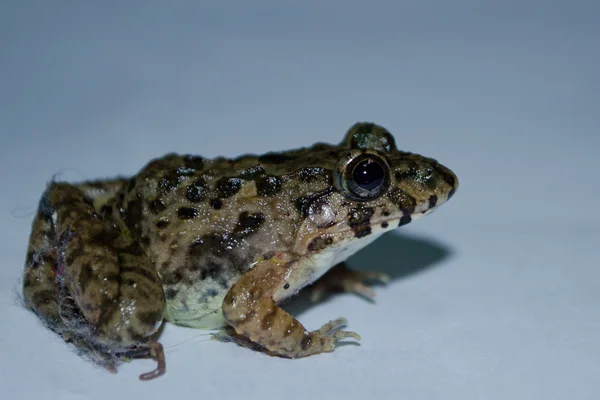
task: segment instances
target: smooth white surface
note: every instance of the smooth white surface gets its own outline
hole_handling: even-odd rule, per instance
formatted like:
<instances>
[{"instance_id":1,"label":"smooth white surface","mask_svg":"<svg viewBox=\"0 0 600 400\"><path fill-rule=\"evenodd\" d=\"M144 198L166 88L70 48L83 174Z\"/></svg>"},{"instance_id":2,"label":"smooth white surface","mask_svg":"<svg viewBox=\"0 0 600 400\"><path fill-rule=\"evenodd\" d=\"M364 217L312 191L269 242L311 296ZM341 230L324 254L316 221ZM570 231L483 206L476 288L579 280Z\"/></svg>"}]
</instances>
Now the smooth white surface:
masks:
<instances>
[{"instance_id":1,"label":"smooth white surface","mask_svg":"<svg viewBox=\"0 0 600 400\"><path fill-rule=\"evenodd\" d=\"M600 399L600 213L599 209L600 95L599 7L597 2L522 1L340 1L226 1L210 6L194 1L92 2L3 2L0 8L0 183L0 301L3 318L0 340L0 386L5 399L224 399L283 398L366 399ZM76 180L134 173L152 157L171 151L229 155L297 147L319 141L338 142L347 128L356 120L374 120L392 130L401 148L435 157L455 171L462 182L456 196L436 213L383 237L353 258L352 265L392 272L394 281L377 289L376 304L346 294L311 307L302 295L288 305L311 330L332 318L344 316L363 339L359 346L344 345L331 354L293 361L268 357L236 346L212 341L206 333L167 325L163 336L169 373L154 382L140 383L136 376L154 367L147 359L125 365L113 376L80 359L18 303L19 283L32 216L45 183L57 172L62 179Z\"/></svg>"}]
</instances>

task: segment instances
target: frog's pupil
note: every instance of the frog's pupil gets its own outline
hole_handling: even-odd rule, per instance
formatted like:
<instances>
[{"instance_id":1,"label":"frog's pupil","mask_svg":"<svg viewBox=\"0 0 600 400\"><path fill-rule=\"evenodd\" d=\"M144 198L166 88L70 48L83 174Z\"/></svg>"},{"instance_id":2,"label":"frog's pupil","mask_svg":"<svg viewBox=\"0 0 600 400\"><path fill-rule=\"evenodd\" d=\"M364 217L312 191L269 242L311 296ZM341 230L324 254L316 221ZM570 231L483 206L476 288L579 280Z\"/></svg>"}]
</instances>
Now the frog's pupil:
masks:
<instances>
[{"instance_id":1,"label":"frog's pupil","mask_svg":"<svg viewBox=\"0 0 600 400\"><path fill-rule=\"evenodd\" d=\"M366 190L373 190L380 186L383 182L385 177L385 172L381 164L371 159L367 159L357 164L353 172L353 180L358 186Z\"/></svg>"}]
</instances>

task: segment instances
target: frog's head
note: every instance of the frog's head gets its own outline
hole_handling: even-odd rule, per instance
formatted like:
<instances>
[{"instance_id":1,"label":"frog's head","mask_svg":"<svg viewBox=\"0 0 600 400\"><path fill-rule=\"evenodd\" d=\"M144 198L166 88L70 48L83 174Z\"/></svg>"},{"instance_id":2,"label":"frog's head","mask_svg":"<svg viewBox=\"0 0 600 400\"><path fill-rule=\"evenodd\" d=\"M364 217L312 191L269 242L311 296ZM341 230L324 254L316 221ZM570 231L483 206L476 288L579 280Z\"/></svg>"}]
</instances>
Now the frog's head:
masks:
<instances>
[{"instance_id":1,"label":"frog's head","mask_svg":"<svg viewBox=\"0 0 600 400\"><path fill-rule=\"evenodd\" d=\"M342 261L383 233L401 226L430 213L451 198L458 187L458 179L453 172L433 159L398 150L393 137L385 128L372 123L358 123L350 128L341 144L328 151L329 167L331 174L330 186L308 198L304 205L305 217L297 237L296 250L305 253L314 253L320 261L326 258L317 255L328 255L329 259L319 262L332 264Z\"/></svg>"}]
</instances>

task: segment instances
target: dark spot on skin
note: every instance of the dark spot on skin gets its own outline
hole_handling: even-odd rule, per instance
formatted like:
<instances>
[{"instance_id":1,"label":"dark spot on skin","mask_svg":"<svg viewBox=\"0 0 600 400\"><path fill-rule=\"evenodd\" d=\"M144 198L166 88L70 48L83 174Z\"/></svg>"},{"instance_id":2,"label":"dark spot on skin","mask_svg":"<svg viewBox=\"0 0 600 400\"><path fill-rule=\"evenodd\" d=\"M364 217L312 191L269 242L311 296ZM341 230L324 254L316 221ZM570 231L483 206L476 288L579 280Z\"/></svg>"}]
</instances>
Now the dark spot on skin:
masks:
<instances>
[{"instance_id":1,"label":"dark spot on skin","mask_svg":"<svg viewBox=\"0 0 600 400\"><path fill-rule=\"evenodd\" d=\"M228 246L232 245L230 235L225 233L212 232L196 239L189 249L189 253L190 257L199 257L208 254L220 255L229 252Z\"/></svg>"},{"instance_id":2,"label":"dark spot on skin","mask_svg":"<svg viewBox=\"0 0 600 400\"><path fill-rule=\"evenodd\" d=\"M173 288L169 288L165 290L165 297L167 300L171 300L173 299L177 296L178 292L179 291Z\"/></svg>"},{"instance_id":3,"label":"dark spot on skin","mask_svg":"<svg viewBox=\"0 0 600 400\"><path fill-rule=\"evenodd\" d=\"M156 222L156 227L160 229L164 229L165 228L169 225L169 221L167 220L162 219Z\"/></svg>"},{"instance_id":4,"label":"dark spot on skin","mask_svg":"<svg viewBox=\"0 0 600 400\"><path fill-rule=\"evenodd\" d=\"M389 199L398 206L404 215L409 215L414 213L416 205L416 202L415 198L409 195L405 191L398 189L393 189L388 195Z\"/></svg>"},{"instance_id":5,"label":"dark spot on skin","mask_svg":"<svg viewBox=\"0 0 600 400\"><path fill-rule=\"evenodd\" d=\"M223 277L222 276L218 276L214 278L217 284L218 284L224 289L228 289L229 287L227 280Z\"/></svg>"},{"instance_id":6,"label":"dark spot on skin","mask_svg":"<svg viewBox=\"0 0 600 400\"><path fill-rule=\"evenodd\" d=\"M109 217L112 213L113 210L111 206L105 204L101 206L100 210L100 214L105 218Z\"/></svg>"},{"instance_id":7,"label":"dark spot on skin","mask_svg":"<svg viewBox=\"0 0 600 400\"><path fill-rule=\"evenodd\" d=\"M382 222L381 225L381 227L385 229L386 228L388 227L388 222Z\"/></svg>"},{"instance_id":8,"label":"dark spot on skin","mask_svg":"<svg viewBox=\"0 0 600 400\"><path fill-rule=\"evenodd\" d=\"M181 273L177 271L172 272L164 275L162 279L162 283L166 285L174 285L180 283L183 279L183 277Z\"/></svg>"},{"instance_id":9,"label":"dark spot on skin","mask_svg":"<svg viewBox=\"0 0 600 400\"><path fill-rule=\"evenodd\" d=\"M144 256L145 254L143 250L139 244L138 243L134 243L119 251L121 252L119 253L124 253L132 255L138 257Z\"/></svg>"},{"instance_id":10,"label":"dark spot on skin","mask_svg":"<svg viewBox=\"0 0 600 400\"><path fill-rule=\"evenodd\" d=\"M301 342L301 346L302 350L306 350L310 347L311 343L311 336L309 335L305 335Z\"/></svg>"},{"instance_id":11,"label":"dark spot on skin","mask_svg":"<svg viewBox=\"0 0 600 400\"><path fill-rule=\"evenodd\" d=\"M150 244L150 238L146 235L142 236L141 236L140 240L143 247L147 248Z\"/></svg>"},{"instance_id":12,"label":"dark spot on skin","mask_svg":"<svg viewBox=\"0 0 600 400\"><path fill-rule=\"evenodd\" d=\"M348 224L352 229L354 233L357 238L365 237L371 233L371 227L370 220L374 212L374 208L363 206L358 206L350 210L348 214Z\"/></svg>"},{"instance_id":13,"label":"dark spot on skin","mask_svg":"<svg viewBox=\"0 0 600 400\"><path fill-rule=\"evenodd\" d=\"M164 174L160 181L158 185L159 193L166 193L175 190L177 186L180 182L180 176L177 172L177 170L171 171Z\"/></svg>"},{"instance_id":14,"label":"dark spot on skin","mask_svg":"<svg viewBox=\"0 0 600 400\"><path fill-rule=\"evenodd\" d=\"M204 160L203 158L199 156L188 155L184 157L184 164L186 168L192 169L198 171L202 170L204 167Z\"/></svg>"},{"instance_id":15,"label":"dark spot on skin","mask_svg":"<svg viewBox=\"0 0 600 400\"><path fill-rule=\"evenodd\" d=\"M137 281L133 279L122 279L121 281L123 285L134 287L137 285ZM110 277L112 279L114 276L115 281L119 281L120 280L120 276L119 275L115 275Z\"/></svg>"},{"instance_id":16,"label":"dark spot on skin","mask_svg":"<svg viewBox=\"0 0 600 400\"><path fill-rule=\"evenodd\" d=\"M277 308L272 308L269 312L262 317L261 322L261 329L265 331L272 327L274 321L277 316Z\"/></svg>"},{"instance_id":17,"label":"dark spot on skin","mask_svg":"<svg viewBox=\"0 0 600 400\"><path fill-rule=\"evenodd\" d=\"M216 199L210 199L210 204L213 208L214 209L218 210L219 209L222 207L222 201L219 199L214 198Z\"/></svg>"},{"instance_id":18,"label":"dark spot on skin","mask_svg":"<svg viewBox=\"0 0 600 400\"><path fill-rule=\"evenodd\" d=\"M280 164L288 162L296 159L296 156L289 153L279 153L271 152L263 155L258 158L259 163Z\"/></svg>"},{"instance_id":19,"label":"dark spot on skin","mask_svg":"<svg viewBox=\"0 0 600 400\"><path fill-rule=\"evenodd\" d=\"M332 244L333 242L333 238L331 237L317 237L310 242L308 246L308 250L311 251L320 251L326 248Z\"/></svg>"},{"instance_id":20,"label":"dark spot on skin","mask_svg":"<svg viewBox=\"0 0 600 400\"><path fill-rule=\"evenodd\" d=\"M129 226L135 226L136 223L141 220L142 210L142 201L137 198L135 200L129 201L127 205L127 209L125 215L125 219Z\"/></svg>"},{"instance_id":21,"label":"dark spot on skin","mask_svg":"<svg viewBox=\"0 0 600 400\"><path fill-rule=\"evenodd\" d=\"M218 197L223 198L227 198L232 196L236 194L240 189L242 185L242 180L239 178L230 178L224 177L216 181L215 190Z\"/></svg>"},{"instance_id":22,"label":"dark spot on skin","mask_svg":"<svg viewBox=\"0 0 600 400\"><path fill-rule=\"evenodd\" d=\"M286 283L283 288L286 290L289 289L290 286L289 283Z\"/></svg>"},{"instance_id":23,"label":"dark spot on skin","mask_svg":"<svg viewBox=\"0 0 600 400\"><path fill-rule=\"evenodd\" d=\"M284 337L288 337L290 335L294 332L294 327L295 329L296 325L294 321L292 321L288 326L286 330L284 331L283 335Z\"/></svg>"},{"instance_id":24,"label":"dark spot on skin","mask_svg":"<svg viewBox=\"0 0 600 400\"><path fill-rule=\"evenodd\" d=\"M198 210L196 208L190 207L181 207L177 210L178 214L178 218L183 220L195 218L198 214Z\"/></svg>"},{"instance_id":25,"label":"dark spot on skin","mask_svg":"<svg viewBox=\"0 0 600 400\"><path fill-rule=\"evenodd\" d=\"M430 209L434 207L437 203L438 199L437 195L431 195L429 198L428 203L429 201L429 207Z\"/></svg>"},{"instance_id":26,"label":"dark spot on skin","mask_svg":"<svg viewBox=\"0 0 600 400\"><path fill-rule=\"evenodd\" d=\"M66 259L64 259L64 255L61 255L60 259L60 263L62 264L71 265L73 264L75 260L83 255L83 252L81 247L71 250L71 251L66 257Z\"/></svg>"},{"instance_id":27,"label":"dark spot on skin","mask_svg":"<svg viewBox=\"0 0 600 400\"><path fill-rule=\"evenodd\" d=\"M187 266L188 269L193 272L200 270L202 266L201 263L196 260L190 260L190 261Z\"/></svg>"},{"instance_id":28,"label":"dark spot on skin","mask_svg":"<svg viewBox=\"0 0 600 400\"><path fill-rule=\"evenodd\" d=\"M277 177L273 176L266 176L257 178L255 182L258 194L262 196L272 196L276 194L281 190L282 184L281 180Z\"/></svg>"},{"instance_id":29,"label":"dark spot on skin","mask_svg":"<svg viewBox=\"0 0 600 400\"><path fill-rule=\"evenodd\" d=\"M264 214L260 213L249 214L246 210L239 215L238 225L234 229L234 233L242 237L245 237L255 232L261 225L265 219Z\"/></svg>"},{"instance_id":30,"label":"dark spot on skin","mask_svg":"<svg viewBox=\"0 0 600 400\"><path fill-rule=\"evenodd\" d=\"M211 288L206 291L206 295L209 297L214 297L218 295L218 291L212 288Z\"/></svg>"},{"instance_id":31,"label":"dark spot on skin","mask_svg":"<svg viewBox=\"0 0 600 400\"><path fill-rule=\"evenodd\" d=\"M200 280L205 280L207 277L216 278L219 274L223 267L223 266L217 263L213 262L209 262L201 272L200 275Z\"/></svg>"},{"instance_id":32,"label":"dark spot on skin","mask_svg":"<svg viewBox=\"0 0 600 400\"><path fill-rule=\"evenodd\" d=\"M108 229L103 230L99 230L94 234L96 235L86 236L85 242L89 244L95 243L104 246L112 247L117 240L121 237L121 233L116 229ZM76 233L67 231L63 237L61 237L61 242L64 247L68 243ZM84 249L83 244L80 244L79 249L83 252Z\"/></svg>"},{"instance_id":33,"label":"dark spot on skin","mask_svg":"<svg viewBox=\"0 0 600 400\"><path fill-rule=\"evenodd\" d=\"M198 178L192 185L188 186L186 192L186 196L187 200L193 203L198 203L204 199L207 191L206 183L202 178Z\"/></svg>"},{"instance_id":34,"label":"dark spot on skin","mask_svg":"<svg viewBox=\"0 0 600 400\"><path fill-rule=\"evenodd\" d=\"M157 276L150 271L146 269L140 267L136 265L127 265L121 264L120 270L121 276L125 273L129 273L137 275L145 278L152 282L158 282Z\"/></svg>"},{"instance_id":35,"label":"dark spot on skin","mask_svg":"<svg viewBox=\"0 0 600 400\"><path fill-rule=\"evenodd\" d=\"M93 275L93 271L92 267L90 263L85 263L81 266L80 270L80 274L78 280L81 293L84 293L88 285L91 280Z\"/></svg>"},{"instance_id":36,"label":"dark spot on skin","mask_svg":"<svg viewBox=\"0 0 600 400\"><path fill-rule=\"evenodd\" d=\"M401 218L399 222L398 227L400 227L409 223L412 221L412 217L410 215L406 215L402 217Z\"/></svg>"},{"instance_id":37,"label":"dark spot on skin","mask_svg":"<svg viewBox=\"0 0 600 400\"><path fill-rule=\"evenodd\" d=\"M264 169L261 165L258 164L254 166L247 169L243 171L239 174L239 177L244 179L247 180L254 180L260 177L265 174L265 170Z\"/></svg>"}]
</instances>

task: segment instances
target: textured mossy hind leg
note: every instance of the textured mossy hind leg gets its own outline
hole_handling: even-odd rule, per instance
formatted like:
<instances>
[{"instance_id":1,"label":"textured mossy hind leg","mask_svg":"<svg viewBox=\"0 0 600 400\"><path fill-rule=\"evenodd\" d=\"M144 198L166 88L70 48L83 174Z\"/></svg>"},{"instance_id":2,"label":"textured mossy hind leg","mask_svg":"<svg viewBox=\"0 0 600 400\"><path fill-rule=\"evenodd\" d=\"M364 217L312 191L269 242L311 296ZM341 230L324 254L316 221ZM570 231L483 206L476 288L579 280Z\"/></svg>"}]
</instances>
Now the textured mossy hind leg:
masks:
<instances>
[{"instance_id":1,"label":"textured mossy hind leg","mask_svg":"<svg viewBox=\"0 0 600 400\"><path fill-rule=\"evenodd\" d=\"M264 348L271 354L293 358L297 358L334 350L337 342L345 338L361 339L356 333L338 330L347 323L343 318L327 323L319 330L308 332L300 322L278 306L273 299L273 293L279 288L285 285L285 277L289 275L289 268L293 268L294 264L283 255L277 254L273 258L259 262L242 276L228 292L223 302L222 308L225 319L235 330L238 335L245 337Z\"/></svg>"},{"instance_id":2,"label":"textured mossy hind leg","mask_svg":"<svg viewBox=\"0 0 600 400\"><path fill-rule=\"evenodd\" d=\"M104 353L91 358L102 364L104 359L113 360L120 354L144 352L160 361L163 357L160 346L153 345L150 337L159 327L163 317L164 299L161 284L152 264L138 243L116 221L105 221L94 208L91 199L75 186L64 183L52 183L42 198L39 209L34 221L24 281L24 295L26 303L55 330L85 353L90 352ZM68 308L63 310L63 300L67 300Z\"/></svg>"},{"instance_id":3,"label":"textured mossy hind leg","mask_svg":"<svg viewBox=\"0 0 600 400\"><path fill-rule=\"evenodd\" d=\"M23 293L25 304L51 326L59 324L59 314L58 307L59 289L56 278L57 264L57 245L53 239L54 235L51 210L48 211L43 198L34 219L28 247L23 279Z\"/></svg>"}]
</instances>

